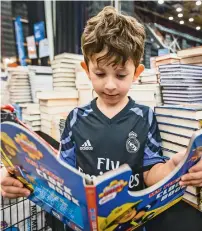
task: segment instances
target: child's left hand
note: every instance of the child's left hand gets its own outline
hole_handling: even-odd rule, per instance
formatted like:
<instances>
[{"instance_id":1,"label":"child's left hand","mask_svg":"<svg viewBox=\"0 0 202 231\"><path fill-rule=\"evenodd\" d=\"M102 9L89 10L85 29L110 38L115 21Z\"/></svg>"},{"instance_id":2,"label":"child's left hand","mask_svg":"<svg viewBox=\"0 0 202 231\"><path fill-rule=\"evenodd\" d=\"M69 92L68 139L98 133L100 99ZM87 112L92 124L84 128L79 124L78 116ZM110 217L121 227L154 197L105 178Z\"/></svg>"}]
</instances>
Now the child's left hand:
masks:
<instances>
[{"instance_id":1,"label":"child's left hand","mask_svg":"<svg viewBox=\"0 0 202 231\"><path fill-rule=\"evenodd\" d=\"M186 174L181 177L180 185L183 186L193 186L202 187L202 159L200 159L200 161L195 165L191 168L190 167L189 173Z\"/></svg>"}]
</instances>

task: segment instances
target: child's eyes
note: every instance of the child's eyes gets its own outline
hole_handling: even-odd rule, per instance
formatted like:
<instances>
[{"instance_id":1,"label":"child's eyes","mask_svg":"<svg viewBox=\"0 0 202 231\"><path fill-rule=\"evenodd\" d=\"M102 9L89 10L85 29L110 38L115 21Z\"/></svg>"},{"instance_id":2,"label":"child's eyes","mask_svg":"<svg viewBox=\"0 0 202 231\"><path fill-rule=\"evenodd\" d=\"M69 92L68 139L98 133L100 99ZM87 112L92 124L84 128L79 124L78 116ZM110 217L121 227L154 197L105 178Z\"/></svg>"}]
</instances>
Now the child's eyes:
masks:
<instances>
[{"instance_id":1,"label":"child's eyes","mask_svg":"<svg viewBox=\"0 0 202 231\"><path fill-rule=\"evenodd\" d=\"M106 74L102 73L97 73L95 74L99 77L102 77Z\"/></svg>"},{"instance_id":2,"label":"child's eyes","mask_svg":"<svg viewBox=\"0 0 202 231\"><path fill-rule=\"evenodd\" d=\"M122 75L120 74L116 76L119 78L125 78L126 76L127 75Z\"/></svg>"}]
</instances>

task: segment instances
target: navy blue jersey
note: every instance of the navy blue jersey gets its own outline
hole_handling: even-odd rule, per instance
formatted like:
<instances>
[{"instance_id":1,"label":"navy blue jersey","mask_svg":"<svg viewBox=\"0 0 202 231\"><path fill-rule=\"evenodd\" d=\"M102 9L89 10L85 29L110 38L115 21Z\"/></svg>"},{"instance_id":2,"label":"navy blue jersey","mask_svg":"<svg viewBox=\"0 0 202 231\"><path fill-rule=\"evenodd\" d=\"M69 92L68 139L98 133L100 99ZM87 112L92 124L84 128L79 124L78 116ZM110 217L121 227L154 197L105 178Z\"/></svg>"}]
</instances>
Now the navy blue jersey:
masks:
<instances>
[{"instance_id":1,"label":"navy blue jersey","mask_svg":"<svg viewBox=\"0 0 202 231\"><path fill-rule=\"evenodd\" d=\"M107 171L118 168L122 164L127 163L132 168L133 174L130 179L129 187L131 191L144 189L143 172L149 170L154 165L158 163L163 163L164 159L161 154L161 149L160 144L161 140L159 131L157 125L156 119L153 112L149 107L137 104L130 97L128 104L116 115L111 119L105 116L97 107L95 98L89 105L76 108L68 115L64 131L61 138L60 158L71 165L75 167L89 177L92 178L102 174Z\"/></svg>"}]
</instances>

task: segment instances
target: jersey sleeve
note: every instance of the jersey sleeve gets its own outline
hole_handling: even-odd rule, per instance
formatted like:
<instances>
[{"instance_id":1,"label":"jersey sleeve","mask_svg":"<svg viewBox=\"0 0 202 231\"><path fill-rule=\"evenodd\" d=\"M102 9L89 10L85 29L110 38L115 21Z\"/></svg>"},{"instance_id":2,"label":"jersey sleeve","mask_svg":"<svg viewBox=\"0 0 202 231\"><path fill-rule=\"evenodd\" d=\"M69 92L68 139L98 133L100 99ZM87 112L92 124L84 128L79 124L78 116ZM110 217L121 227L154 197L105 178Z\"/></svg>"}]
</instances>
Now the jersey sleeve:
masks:
<instances>
[{"instance_id":1,"label":"jersey sleeve","mask_svg":"<svg viewBox=\"0 0 202 231\"><path fill-rule=\"evenodd\" d=\"M161 163L165 163L165 161L167 158L162 156L161 143L161 139L160 134L157 123L156 118L152 110L153 109L149 109L148 118L149 127L146 144L145 147L144 152L143 167L144 171L146 171L150 169L156 164Z\"/></svg>"},{"instance_id":2,"label":"jersey sleeve","mask_svg":"<svg viewBox=\"0 0 202 231\"><path fill-rule=\"evenodd\" d=\"M60 142L59 158L69 164L74 167L76 167L76 158L75 147L75 143L73 139L72 128L72 120L74 119L72 114L74 113L72 112L71 111L67 118L65 123L65 127L62 134Z\"/></svg>"}]
</instances>

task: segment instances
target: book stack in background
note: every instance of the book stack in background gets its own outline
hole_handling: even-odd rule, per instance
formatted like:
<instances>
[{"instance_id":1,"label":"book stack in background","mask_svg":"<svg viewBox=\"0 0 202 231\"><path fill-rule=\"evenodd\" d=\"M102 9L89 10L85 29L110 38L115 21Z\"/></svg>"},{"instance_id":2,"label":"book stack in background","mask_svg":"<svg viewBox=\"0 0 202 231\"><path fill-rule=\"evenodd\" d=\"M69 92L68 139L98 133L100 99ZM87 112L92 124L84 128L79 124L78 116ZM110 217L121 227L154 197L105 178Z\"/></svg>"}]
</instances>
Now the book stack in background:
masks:
<instances>
[{"instance_id":1,"label":"book stack in background","mask_svg":"<svg viewBox=\"0 0 202 231\"><path fill-rule=\"evenodd\" d=\"M198 46L200 47L188 48L190 49L181 50L177 52L178 57L182 58L180 60L181 65L182 64L193 64L197 65L202 66L202 46Z\"/></svg>"},{"instance_id":2,"label":"book stack in background","mask_svg":"<svg viewBox=\"0 0 202 231\"><path fill-rule=\"evenodd\" d=\"M161 93L160 86L159 84L133 84L131 89L129 90L128 94L131 98L135 100L136 103L145 105L151 107L153 110L155 106L159 106L162 105Z\"/></svg>"},{"instance_id":3,"label":"book stack in background","mask_svg":"<svg viewBox=\"0 0 202 231\"><path fill-rule=\"evenodd\" d=\"M186 151L191 137L196 130L202 129L202 106L187 106L174 105L170 106L166 106L156 107L155 110L156 117L162 140L162 147L163 155L170 158L177 153ZM188 187L187 191L185 194L185 200L191 200L194 205L199 209L199 207L202 209L202 205L199 206L199 189L195 187Z\"/></svg>"},{"instance_id":4,"label":"book stack in background","mask_svg":"<svg viewBox=\"0 0 202 231\"><path fill-rule=\"evenodd\" d=\"M178 152L185 151L189 143L191 137L196 130L202 129L202 105L185 106L179 105L173 105L169 106L161 106L155 107L155 111L156 117L162 140L163 155L170 157L174 154Z\"/></svg>"},{"instance_id":5,"label":"book stack in background","mask_svg":"<svg viewBox=\"0 0 202 231\"><path fill-rule=\"evenodd\" d=\"M183 197L183 200L190 204L197 209L202 212L202 189L201 187L199 188L192 186L188 186L186 189L186 191Z\"/></svg>"},{"instance_id":6,"label":"book stack in background","mask_svg":"<svg viewBox=\"0 0 202 231\"><path fill-rule=\"evenodd\" d=\"M39 100L41 116L41 131L49 135L58 141L60 140L60 125L59 127L61 117L66 119L67 116L71 110L78 106L78 93L75 89L71 91L65 92L55 92L57 91L49 92L43 92L45 93L39 92L37 96Z\"/></svg>"},{"instance_id":7,"label":"book stack in background","mask_svg":"<svg viewBox=\"0 0 202 231\"><path fill-rule=\"evenodd\" d=\"M83 61L83 56L81 55L66 53L62 53L64 54L57 55L56 54L55 59L51 64L53 75L53 87L54 91L65 91L74 90L76 89L75 78L76 78L75 69L77 64L80 64L81 61Z\"/></svg>"},{"instance_id":8,"label":"book stack in background","mask_svg":"<svg viewBox=\"0 0 202 231\"><path fill-rule=\"evenodd\" d=\"M1 71L1 86L0 84L1 88L1 92L0 99L1 105L9 104L9 100L10 102L9 98L8 83L8 78L6 72Z\"/></svg>"},{"instance_id":9,"label":"book stack in background","mask_svg":"<svg viewBox=\"0 0 202 231\"><path fill-rule=\"evenodd\" d=\"M29 76L31 88L32 98L34 103L38 103L39 102L36 96L36 93L42 91L52 91L53 89L53 82L52 73L52 69L51 67L43 66L29 66Z\"/></svg>"},{"instance_id":10,"label":"book stack in background","mask_svg":"<svg viewBox=\"0 0 202 231\"><path fill-rule=\"evenodd\" d=\"M9 91L10 103L14 104L17 103L28 103L32 102L31 92L29 78L28 73L28 69L29 68L20 66L18 67L7 68L8 74L8 85Z\"/></svg>"},{"instance_id":11,"label":"book stack in background","mask_svg":"<svg viewBox=\"0 0 202 231\"><path fill-rule=\"evenodd\" d=\"M150 60L150 66L152 69L156 69L157 73L159 69L159 66L163 65L172 64L179 64L180 62L180 58L176 53L173 53L169 54L155 57L151 57Z\"/></svg>"},{"instance_id":12,"label":"book stack in background","mask_svg":"<svg viewBox=\"0 0 202 231\"><path fill-rule=\"evenodd\" d=\"M92 101L94 97L93 96L93 88L91 82L88 77L86 73L83 69L80 64L77 64L76 67L75 71L76 73L76 82L75 80L77 91L78 89L78 94L79 98L78 105L81 106L87 104L91 101Z\"/></svg>"},{"instance_id":13,"label":"book stack in background","mask_svg":"<svg viewBox=\"0 0 202 231\"><path fill-rule=\"evenodd\" d=\"M138 79L138 83L141 84L155 84L159 83L158 77L156 69L145 69L140 75Z\"/></svg>"},{"instance_id":14,"label":"book stack in background","mask_svg":"<svg viewBox=\"0 0 202 231\"><path fill-rule=\"evenodd\" d=\"M33 131L40 131L41 125L41 114L39 108L39 104L32 103L30 104L25 104L20 106L24 107L22 109L22 118L23 122L29 126Z\"/></svg>"},{"instance_id":15,"label":"book stack in background","mask_svg":"<svg viewBox=\"0 0 202 231\"><path fill-rule=\"evenodd\" d=\"M172 64L168 65L165 65L159 66L160 78L160 84L162 87L162 92L163 100L164 104L180 104L184 105L195 104L201 104L202 102L202 67L194 65Z\"/></svg>"}]
</instances>

